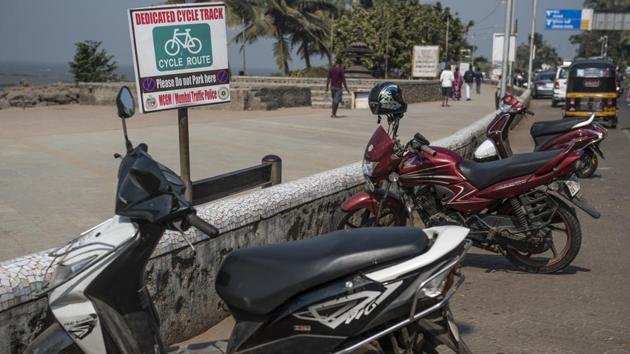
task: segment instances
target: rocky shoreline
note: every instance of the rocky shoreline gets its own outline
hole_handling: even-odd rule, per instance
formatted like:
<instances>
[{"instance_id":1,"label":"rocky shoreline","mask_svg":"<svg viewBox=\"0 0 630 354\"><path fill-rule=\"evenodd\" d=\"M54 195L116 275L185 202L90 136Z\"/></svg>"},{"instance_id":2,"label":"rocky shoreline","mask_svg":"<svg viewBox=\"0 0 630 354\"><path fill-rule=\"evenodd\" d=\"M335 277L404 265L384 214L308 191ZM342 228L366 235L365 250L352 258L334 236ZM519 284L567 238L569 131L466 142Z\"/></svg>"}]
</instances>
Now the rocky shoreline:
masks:
<instances>
[{"instance_id":1,"label":"rocky shoreline","mask_svg":"<svg viewBox=\"0 0 630 354\"><path fill-rule=\"evenodd\" d=\"M7 87L0 89L0 109L12 107L19 107L23 108L41 106L60 105L64 104L79 103L79 87L71 83L56 83L56 84L37 86L30 86L28 85Z\"/></svg>"}]
</instances>

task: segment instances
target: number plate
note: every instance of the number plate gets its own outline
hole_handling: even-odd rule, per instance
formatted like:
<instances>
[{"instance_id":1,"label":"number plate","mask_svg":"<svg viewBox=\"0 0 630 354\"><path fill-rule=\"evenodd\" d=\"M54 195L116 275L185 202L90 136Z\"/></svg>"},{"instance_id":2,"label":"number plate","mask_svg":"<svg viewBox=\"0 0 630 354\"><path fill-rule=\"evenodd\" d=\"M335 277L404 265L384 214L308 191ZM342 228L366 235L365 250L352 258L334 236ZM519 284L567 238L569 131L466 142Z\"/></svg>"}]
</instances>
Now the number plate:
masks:
<instances>
[{"instance_id":1,"label":"number plate","mask_svg":"<svg viewBox=\"0 0 630 354\"><path fill-rule=\"evenodd\" d=\"M580 185L579 181L575 180L569 180L565 181L566 186L571 198L575 197L580 191L581 188Z\"/></svg>"}]
</instances>

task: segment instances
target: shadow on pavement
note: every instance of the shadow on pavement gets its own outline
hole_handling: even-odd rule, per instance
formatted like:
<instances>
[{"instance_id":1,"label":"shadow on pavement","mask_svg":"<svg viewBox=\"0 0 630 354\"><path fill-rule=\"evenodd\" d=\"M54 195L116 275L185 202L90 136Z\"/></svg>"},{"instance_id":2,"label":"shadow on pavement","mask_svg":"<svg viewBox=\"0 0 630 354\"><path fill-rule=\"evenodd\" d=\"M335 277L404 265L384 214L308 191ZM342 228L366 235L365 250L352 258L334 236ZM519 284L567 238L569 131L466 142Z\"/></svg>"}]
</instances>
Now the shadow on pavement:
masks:
<instances>
[{"instance_id":1,"label":"shadow on pavement","mask_svg":"<svg viewBox=\"0 0 630 354\"><path fill-rule=\"evenodd\" d=\"M509 273L532 274L520 270L514 266L501 255L483 254L473 254L469 253L464 260L463 266L468 267L483 269L488 273L500 271ZM590 272L590 269L572 265L570 265L563 270L552 274L557 275L566 275L575 274L579 272Z\"/></svg>"}]
</instances>

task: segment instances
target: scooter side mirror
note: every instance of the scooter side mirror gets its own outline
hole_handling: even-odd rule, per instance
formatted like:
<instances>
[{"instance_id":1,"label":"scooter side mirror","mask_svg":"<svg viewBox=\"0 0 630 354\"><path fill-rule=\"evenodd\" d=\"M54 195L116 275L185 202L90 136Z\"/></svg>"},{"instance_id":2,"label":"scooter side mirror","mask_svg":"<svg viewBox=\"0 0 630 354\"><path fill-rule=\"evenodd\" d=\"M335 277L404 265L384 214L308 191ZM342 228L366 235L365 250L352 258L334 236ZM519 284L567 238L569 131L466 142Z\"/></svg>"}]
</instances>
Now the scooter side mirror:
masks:
<instances>
[{"instance_id":1,"label":"scooter side mirror","mask_svg":"<svg viewBox=\"0 0 630 354\"><path fill-rule=\"evenodd\" d=\"M133 116L135 112L135 106L134 99L129 88L127 86L123 86L119 91L116 99L116 103L118 111L118 116L123 119L129 118Z\"/></svg>"}]
</instances>

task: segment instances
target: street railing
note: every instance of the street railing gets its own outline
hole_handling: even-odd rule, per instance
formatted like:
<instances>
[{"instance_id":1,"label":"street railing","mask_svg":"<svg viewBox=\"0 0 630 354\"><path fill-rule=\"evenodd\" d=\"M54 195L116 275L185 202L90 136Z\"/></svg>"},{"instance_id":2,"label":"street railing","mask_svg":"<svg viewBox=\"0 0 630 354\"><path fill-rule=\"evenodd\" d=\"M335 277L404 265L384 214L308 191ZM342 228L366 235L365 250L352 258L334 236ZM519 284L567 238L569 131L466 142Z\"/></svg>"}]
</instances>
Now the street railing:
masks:
<instances>
[{"instance_id":1,"label":"street railing","mask_svg":"<svg viewBox=\"0 0 630 354\"><path fill-rule=\"evenodd\" d=\"M192 182L192 193L193 205L197 205L202 204L251 189L259 187L265 188L271 186L281 183L282 169L282 162L281 158L275 155L268 155L262 158L261 164L196 181Z\"/></svg>"}]
</instances>

